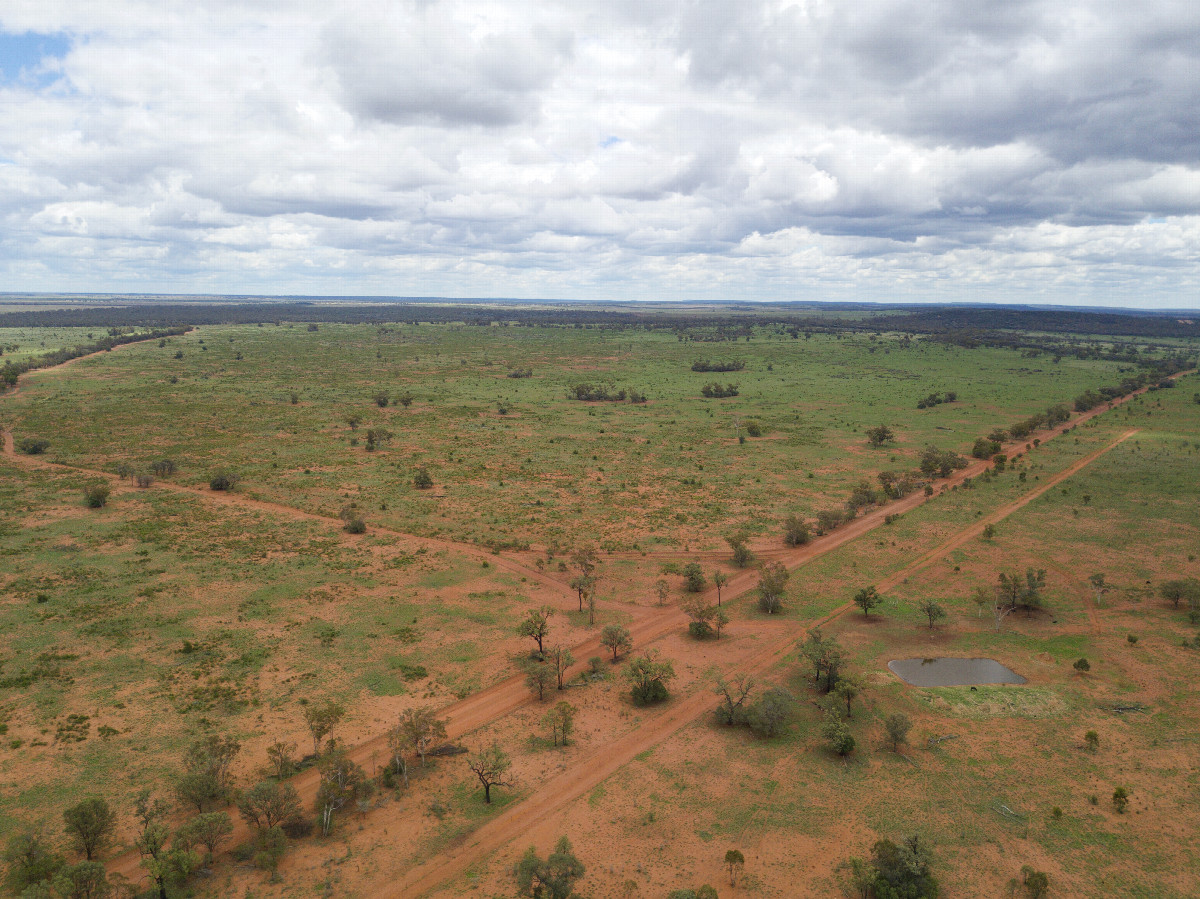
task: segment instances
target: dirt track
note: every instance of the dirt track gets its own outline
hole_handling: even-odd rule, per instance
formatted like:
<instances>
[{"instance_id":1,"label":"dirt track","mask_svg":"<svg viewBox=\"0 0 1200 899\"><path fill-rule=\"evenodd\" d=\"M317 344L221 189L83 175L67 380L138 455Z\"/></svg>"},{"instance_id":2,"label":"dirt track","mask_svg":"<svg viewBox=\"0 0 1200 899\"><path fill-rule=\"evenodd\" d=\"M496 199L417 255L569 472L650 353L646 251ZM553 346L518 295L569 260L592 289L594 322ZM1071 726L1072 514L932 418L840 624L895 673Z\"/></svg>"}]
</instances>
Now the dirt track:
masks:
<instances>
[{"instance_id":1,"label":"dirt track","mask_svg":"<svg viewBox=\"0 0 1200 899\"><path fill-rule=\"evenodd\" d=\"M381 894L417 897L462 872L468 865L524 834L533 819L541 823L634 758L711 709L714 699L705 689L670 704L636 730L602 749L570 771L546 781L535 793L475 831L469 841L411 872L401 881L390 875L378 885ZM909 512L929 499L917 492L853 520L832 533L795 548L780 548L777 542L755 548L757 555L796 568L880 527L888 515ZM440 710L449 721L448 735L453 740L506 716L532 700L522 678L512 677ZM1071 465L1025 495L977 521L876 586L886 591L982 532L984 526L1007 517L1136 433L1134 429ZM375 526L374 532L387 534L408 545L451 550L484 560L542 585L534 601L553 600L558 607L573 608L574 592L515 553L493 554L472 545L415 536ZM205 501L303 520L318 521L340 529L342 520L258 499L236 492L216 492L160 481L151 488L173 490ZM778 663L809 630L842 615L852 607L849 603L821 619L799 627L781 623L779 634L738 664L738 673L760 673ZM621 606L635 615L630 631L639 650L686 624L686 618L674 607ZM4 434L3 453L18 465L76 472L107 480L122 490L136 490L111 473L61 465L42 458L16 455L11 436ZM1146 388L1082 414L1063 425L1041 434L1042 443L1144 392ZM380 734L351 749L351 758L364 765L377 753L386 753L386 735ZM757 584L757 572L745 570L732 574L723 594L731 599L750 590ZM128 852L109 861L109 868L135 880L141 875L137 854ZM291 780L306 805L316 796L318 772L307 770ZM947 488L982 473L991 463L976 460L938 485ZM578 658L604 653L595 637L572 648ZM1025 452L1025 441L1015 441L1004 448L1010 455ZM239 820L233 841L245 840L250 834ZM711 561L725 561L724 554L711 554ZM690 560L707 557L700 553L687 555Z\"/></svg>"},{"instance_id":2,"label":"dirt track","mask_svg":"<svg viewBox=\"0 0 1200 899\"><path fill-rule=\"evenodd\" d=\"M657 745L688 724L713 711L714 696L700 688L695 693L667 705L663 711L622 738L607 745L573 765L572 769L543 783L536 792L475 831L466 843L443 853L435 862L408 871L398 883L393 876L379 882L371 894L417 899L466 870L471 864L519 838L527 838L533 824L553 830L553 815L632 761L638 754ZM979 535L987 524L1002 521L1137 433L1136 428L1072 464L1020 498L983 517L899 571L875 584L880 591L887 591ZM777 634L767 637L762 647L736 664L736 674L761 675L786 658L799 639L855 608L853 603L846 603L819 619L798 627L781 622ZM672 627L682 627L682 616L678 616Z\"/></svg>"}]
</instances>

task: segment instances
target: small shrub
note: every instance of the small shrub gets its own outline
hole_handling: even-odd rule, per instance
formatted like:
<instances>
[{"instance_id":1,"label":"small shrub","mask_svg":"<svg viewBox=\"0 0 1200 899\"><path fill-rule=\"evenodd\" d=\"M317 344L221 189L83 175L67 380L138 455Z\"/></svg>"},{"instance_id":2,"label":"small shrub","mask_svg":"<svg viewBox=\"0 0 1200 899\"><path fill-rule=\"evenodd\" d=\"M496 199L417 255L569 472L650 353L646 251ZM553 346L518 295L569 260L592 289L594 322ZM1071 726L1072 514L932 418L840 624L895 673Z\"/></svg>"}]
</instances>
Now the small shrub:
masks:
<instances>
[{"instance_id":1,"label":"small shrub","mask_svg":"<svg viewBox=\"0 0 1200 899\"><path fill-rule=\"evenodd\" d=\"M44 454L50 445L50 441L38 438L26 437L16 442L17 449L22 453L28 455L37 455Z\"/></svg>"},{"instance_id":2,"label":"small shrub","mask_svg":"<svg viewBox=\"0 0 1200 899\"><path fill-rule=\"evenodd\" d=\"M722 385L716 382L712 382L703 386L701 390L702 395L707 398L724 398L739 396L739 390L738 386L731 383L726 385Z\"/></svg>"},{"instance_id":3,"label":"small shrub","mask_svg":"<svg viewBox=\"0 0 1200 899\"><path fill-rule=\"evenodd\" d=\"M685 591L692 593L700 593L705 589L707 582L701 566L695 562L688 562L681 571L685 579Z\"/></svg>"},{"instance_id":4,"label":"small shrub","mask_svg":"<svg viewBox=\"0 0 1200 899\"><path fill-rule=\"evenodd\" d=\"M689 635L696 639L702 640L707 639L713 634L713 630L707 621L691 621L688 627Z\"/></svg>"},{"instance_id":5,"label":"small shrub","mask_svg":"<svg viewBox=\"0 0 1200 899\"><path fill-rule=\"evenodd\" d=\"M425 467L421 467L414 473L413 480L414 488L423 490L432 488L434 485L433 479Z\"/></svg>"},{"instance_id":6,"label":"small shrub","mask_svg":"<svg viewBox=\"0 0 1200 899\"><path fill-rule=\"evenodd\" d=\"M170 459L163 459L153 462L150 467L152 472L159 477L167 477L177 472L177 463Z\"/></svg>"},{"instance_id":7,"label":"small shrub","mask_svg":"<svg viewBox=\"0 0 1200 899\"><path fill-rule=\"evenodd\" d=\"M652 681L646 684L635 685L631 691L632 698L635 705L642 706L649 705L666 700L669 696L669 691L665 685L657 681Z\"/></svg>"},{"instance_id":8,"label":"small shrub","mask_svg":"<svg viewBox=\"0 0 1200 899\"><path fill-rule=\"evenodd\" d=\"M569 399L586 402L620 402L626 399L627 393L625 389L615 390L609 385L586 382L581 382L568 387L567 394Z\"/></svg>"},{"instance_id":9,"label":"small shrub","mask_svg":"<svg viewBox=\"0 0 1200 899\"><path fill-rule=\"evenodd\" d=\"M1087 673L1090 669L1090 662L1085 658L1079 658L1073 665L1074 671L1081 673Z\"/></svg>"},{"instance_id":10,"label":"small shrub","mask_svg":"<svg viewBox=\"0 0 1200 899\"><path fill-rule=\"evenodd\" d=\"M352 516L345 519L344 529L347 533L354 534L362 534L366 532L367 527L364 519L357 516Z\"/></svg>"},{"instance_id":11,"label":"small shrub","mask_svg":"<svg viewBox=\"0 0 1200 899\"><path fill-rule=\"evenodd\" d=\"M107 484L99 483L85 487L84 496L86 504L89 508L101 508L106 505L110 495L110 489Z\"/></svg>"},{"instance_id":12,"label":"small shrub","mask_svg":"<svg viewBox=\"0 0 1200 899\"><path fill-rule=\"evenodd\" d=\"M1112 801L1115 811L1119 814L1124 814L1127 809L1129 803L1128 792L1125 787L1117 787L1114 791L1112 797Z\"/></svg>"},{"instance_id":13,"label":"small shrub","mask_svg":"<svg viewBox=\"0 0 1200 899\"><path fill-rule=\"evenodd\" d=\"M234 489L240 480L237 474L227 470L222 470L213 474L210 478L210 489L217 491L226 491Z\"/></svg>"}]
</instances>

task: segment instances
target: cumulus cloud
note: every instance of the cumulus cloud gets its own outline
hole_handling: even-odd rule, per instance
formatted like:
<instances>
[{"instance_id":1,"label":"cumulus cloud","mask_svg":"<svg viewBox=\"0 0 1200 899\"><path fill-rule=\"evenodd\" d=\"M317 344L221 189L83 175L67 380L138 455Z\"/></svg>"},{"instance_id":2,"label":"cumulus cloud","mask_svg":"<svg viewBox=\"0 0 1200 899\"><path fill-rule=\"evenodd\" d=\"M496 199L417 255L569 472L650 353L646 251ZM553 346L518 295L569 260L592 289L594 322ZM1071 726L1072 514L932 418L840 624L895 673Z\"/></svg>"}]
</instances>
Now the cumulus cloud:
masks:
<instances>
[{"instance_id":1,"label":"cumulus cloud","mask_svg":"<svg viewBox=\"0 0 1200 899\"><path fill-rule=\"evenodd\" d=\"M0 110L0 264L9 290L137 290L625 298L1008 300L1191 306L1200 268L1200 6L1183 0L962 3L957 0L539 0L407 0L346 5L314 0L216 0L203 6L127 0L8 0L0 12Z\"/></svg>"}]
</instances>

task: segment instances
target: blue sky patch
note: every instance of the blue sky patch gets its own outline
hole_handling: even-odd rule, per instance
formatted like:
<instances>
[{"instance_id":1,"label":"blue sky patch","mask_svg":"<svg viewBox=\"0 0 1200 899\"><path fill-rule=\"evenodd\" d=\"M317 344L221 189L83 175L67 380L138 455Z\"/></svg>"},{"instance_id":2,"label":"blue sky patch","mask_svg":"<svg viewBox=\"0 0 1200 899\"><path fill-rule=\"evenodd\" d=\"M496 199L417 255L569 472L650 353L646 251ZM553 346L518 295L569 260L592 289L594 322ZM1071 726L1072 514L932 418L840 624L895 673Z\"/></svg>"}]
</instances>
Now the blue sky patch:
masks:
<instances>
[{"instance_id":1,"label":"blue sky patch","mask_svg":"<svg viewBox=\"0 0 1200 899\"><path fill-rule=\"evenodd\" d=\"M24 78L42 82L48 80L45 76L38 76L36 72L41 61L47 57L62 58L70 48L70 41L67 36L60 34L46 34L31 32L20 34L12 34L0 32L0 80L11 82Z\"/></svg>"}]
</instances>

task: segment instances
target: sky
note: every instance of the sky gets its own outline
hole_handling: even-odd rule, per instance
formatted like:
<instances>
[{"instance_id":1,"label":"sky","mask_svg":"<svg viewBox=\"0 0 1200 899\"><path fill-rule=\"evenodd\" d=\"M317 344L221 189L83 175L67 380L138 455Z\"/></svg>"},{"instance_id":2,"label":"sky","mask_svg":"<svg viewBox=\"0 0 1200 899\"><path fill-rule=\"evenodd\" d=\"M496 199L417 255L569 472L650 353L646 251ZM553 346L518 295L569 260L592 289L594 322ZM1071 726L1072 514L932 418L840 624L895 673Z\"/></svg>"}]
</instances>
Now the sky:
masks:
<instances>
[{"instance_id":1,"label":"sky","mask_svg":"<svg viewBox=\"0 0 1200 899\"><path fill-rule=\"evenodd\" d=\"M1002 302L1200 308L1200 4L1192 0L673 0L342 0L5 0L0 5L0 290L681 300Z\"/></svg>"}]
</instances>

